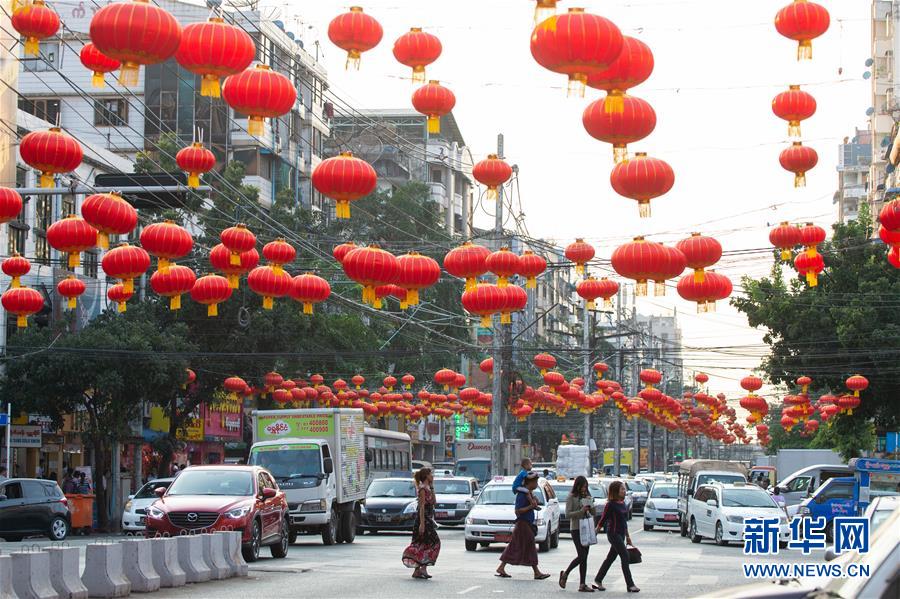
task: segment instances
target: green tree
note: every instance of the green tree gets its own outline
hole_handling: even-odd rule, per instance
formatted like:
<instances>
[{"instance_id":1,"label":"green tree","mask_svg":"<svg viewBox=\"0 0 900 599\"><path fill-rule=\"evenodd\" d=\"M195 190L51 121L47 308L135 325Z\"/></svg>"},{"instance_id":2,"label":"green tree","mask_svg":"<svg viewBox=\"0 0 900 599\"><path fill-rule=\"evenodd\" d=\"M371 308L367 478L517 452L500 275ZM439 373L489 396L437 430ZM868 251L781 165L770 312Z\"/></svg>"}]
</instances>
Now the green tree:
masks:
<instances>
[{"instance_id":1,"label":"green tree","mask_svg":"<svg viewBox=\"0 0 900 599\"><path fill-rule=\"evenodd\" d=\"M160 135L159 139L156 144L157 149L149 150L145 150L137 153L134 166L134 172L140 174L164 172L174 172L179 170L178 166L175 160L175 155L181 148L176 134L172 132L168 132Z\"/></svg>"}]
</instances>

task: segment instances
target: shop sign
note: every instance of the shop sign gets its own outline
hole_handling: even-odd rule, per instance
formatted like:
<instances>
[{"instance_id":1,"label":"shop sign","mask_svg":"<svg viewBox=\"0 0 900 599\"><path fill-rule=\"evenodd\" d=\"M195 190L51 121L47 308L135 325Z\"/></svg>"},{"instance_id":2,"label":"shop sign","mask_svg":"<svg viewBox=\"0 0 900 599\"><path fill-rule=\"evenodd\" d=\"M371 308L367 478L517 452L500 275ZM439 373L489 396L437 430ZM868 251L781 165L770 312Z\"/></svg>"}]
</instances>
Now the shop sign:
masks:
<instances>
[{"instance_id":1,"label":"shop sign","mask_svg":"<svg viewBox=\"0 0 900 599\"><path fill-rule=\"evenodd\" d=\"M41 448L42 444L42 431L40 425L14 425L10 426L10 435L9 442L11 447Z\"/></svg>"}]
</instances>

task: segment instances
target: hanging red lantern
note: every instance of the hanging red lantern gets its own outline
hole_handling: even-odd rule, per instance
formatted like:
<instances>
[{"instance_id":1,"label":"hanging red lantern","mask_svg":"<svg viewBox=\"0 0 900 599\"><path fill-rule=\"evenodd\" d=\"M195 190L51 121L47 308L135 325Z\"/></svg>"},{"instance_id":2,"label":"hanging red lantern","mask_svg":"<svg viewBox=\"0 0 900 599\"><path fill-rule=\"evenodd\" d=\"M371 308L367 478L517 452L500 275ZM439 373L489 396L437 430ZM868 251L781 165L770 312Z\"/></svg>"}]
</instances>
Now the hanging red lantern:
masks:
<instances>
[{"instance_id":1,"label":"hanging red lantern","mask_svg":"<svg viewBox=\"0 0 900 599\"><path fill-rule=\"evenodd\" d=\"M400 267L396 257L392 254L374 245L357 249L344 256L343 267L346 275L352 280L363 286L362 302L375 306L376 299L375 288L381 285L393 284L397 277Z\"/></svg>"},{"instance_id":2,"label":"hanging red lantern","mask_svg":"<svg viewBox=\"0 0 900 599\"><path fill-rule=\"evenodd\" d=\"M238 289L240 277L247 273L258 265L259 261L259 254L255 248L243 252L238 255L239 264L236 265L232 264L232 251L223 244L218 244L210 250L209 259L211 266L216 270L226 275L229 283L232 289Z\"/></svg>"},{"instance_id":3,"label":"hanging red lantern","mask_svg":"<svg viewBox=\"0 0 900 599\"><path fill-rule=\"evenodd\" d=\"M105 55L122 63L118 82L125 86L137 85L140 66L161 63L174 55L180 46L182 30L178 22L170 13L146 0L135 0L107 4L95 12L90 22L90 37L95 46Z\"/></svg>"},{"instance_id":4,"label":"hanging red lantern","mask_svg":"<svg viewBox=\"0 0 900 599\"><path fill-rule=\"evenodd\" d=\"M126 312L127 307L127 303L134 295L133 289L128 291L123 283L118 283L109 287L107 293L107 297L109 301L115 303L117 306L117 310L120 314Z\"/></svg>"},{"instance_id":5,"label":"hanging red lantern","mask_svg":"<svg viewBox=\"0 0 900 599\"><path fill-rule=\"evenodd\" d=\"M187 186L190 188L197 188L200 184L200 175L204 174L210 171L215 167L216 161L215 155L208 149L203 146L202 142L193 142L191 146L183 148L176 153L176 162L179 168L188 173L188 179Z\"/></svg>"},{"instance_id":6,"label":"hanging red lantern","mask_svg":"<svg viewBox=\"0 0 900 599\"><path fill-rule=\"evenodd\" d=\"M694 375L694 380L701 385L707 383L709 379L708 375L704 373L698 373Z\"/></svg>"},{"instance_id":7,"label":"hanging red lantern","mask_svg":"<svg viewBox=\"0 0 900 599\"><path fill-rule=\"evenodd\" d=\"M888 263L896 269L900 269L900 247L892 247L889 251L887 257Z\"/></svg>"},{"instance_id":8,"label":"hanging red lantern","mask_svg":"<svg viewBox=\"0 0 900 599\"><path fill-rule=\"evenodd\" d=\"M241 264L241 255L255 248L256 242L256 237L244 224L239 224L232 227L227 228L220 233L220 242L230 251L230 256L229 263L233 266L237 266Z\"/></svg>"},{"instance_id":9,"label":"hanging red lantern","mask_svg":"<svg viewBox=\"0 0 900 599\"><path fill-rule=\"evenodd\" d=\"M565 249L565 257L576 265L576 274L585 274L585 265L595 257L595 250L593 246L587 243L581 238L577 238L574 242L568 245Z\"/></svg>"},{"instance_id":10,"label":"hanging red lantern","mask_svg":"<svg viewBox=\"0 0 900 599\"><path fill-rule=\"evenodd\" d=\"M622 112L625 108L627 100L626 91L646 81L652 73L654 66L654 60L653 55L649 47L638 39L628 36L623 36L623 47L618 57L605 69L593 72L588 75L587 85L593 88L605 90L607 94L603 108L612 113Z\"/></svg>"},{"instance_id":11,"label":"hanging red lantern","mask_svg":"<svg viewBox=\"0 0 900 599\"><path fill-rule=\"evenodd\" d=\"M67 300L67 309L74 309L77 305L77 298L81 296L86 290L86 284L74 275L69 275L57 284L57 292Z\"/></svg>"},{"instance_id":12,"label":"hanging red lantern","mask_svg":"<svg viewBox=\"0 0 900 599\"><path fill-rule=\"evenodd\" d=\"M249 273L247 282L251 290L263 297L262 307L266 310L273 310L274 299L284 297L290 294L294 280L286 273L282 271L280 274L276 273L274 268L270 266L260 266L255 268Z\"/></svg>"},{"instance_id":13,"label":"hanging red lantern","mask_svg":"<svg viewBox=\"0 0 900 599\"><path fill-rule=\"evenodd\" d=\"M479 283L473 289L464 291L461 298L461 302L465 310L470 314L481 317L480 324L482 328L491 328L493 315L499 313L506 308L506 295L502 289L495 285L484 283Z\"/></svg>"},{"instance_id":14,"label":"hanging red lantern","mask_svg":"<svg viewBox=\"0 0 900 599\"><path fill-rule=\"evenodd\" d=\"M410 252L397 257L399 268L396 280L396 284L405 291L405 297L401 299L401 308L405 310L407 305L419 305L419 292L423 289L433 286L439 281L441 272L440 266L435 259L414 252Z\"/></svg>"},{"instance_id":15,"label":"hanging red lantern","mask_svg":"<svg viewBox=\"0 0 900 599\"><path fill-rule=\"evenodd\" d=\"M637 201L639 205L639 213L641 217L650 217L650 201L669 192L674 185L675 179L674 171L669 164L662 160L648 157L644 152L637 152L633 158L616 165L610 175L610 182L614 190L620 195Z\"/></svg>"},{"instance_id":16,"label":"hanging red lantern","mask_svg":"<svg viewBox=\"0 0 900 599\"><path fill-rule=\"evenodd\" d=\"M53 127L45 131L32 131L21 138L19 146L19 153L23 161L36 170L41 172L39 183L39 187L46 188L55 186L54 175L72 172L83 162L83 150L78 141L57 127Z\"/></svg>"},{"instance_id":17,"label":"hanging red lantern","mask_svg":"<svg viewBox=\"0 0 900 599\"><path fill-rule=\"evenodd\" d=\"M760 377L753 375L749 375L742 378L740 382L740 386L751 394L758 390L762 387L763 383L762 379Z\"/></svg>"},{"instance_id":18,"label":"hanging red lantern","mask_svg":"<svg viewBox=\"0 0 900 599\"><path fill-rule=\"evenodd\" d=\"M618 293L619 289L619 283L615 281L611 280L606 277L603 277L597 281L599 296L604 299L604 308L612 308L612 297Z\"/></svg>"},{"instance_id":19,"label":"hanging red lantern","mask_svg":"<svg viewBox=\"0 0 900 599\"><path fill-rule=\"evenodd\" d=\"M120 68L122 64L117 60L113 59L105 55L92 43L88 42L82 48L80 52L80 60L83 66L92 71L92 86L96 88L103 88L105 84L104 81L104 75Z\"/></svg>"},{"instance_id":20,"label":"hanging red lantern","mask_svg":"<svg viewBox=\"0 0 900 599\"><path fill-rule=\"evenodd\" d=\"M398 62L412 68L412 83L425 82L425 67L438 59L442 51L442 45L439 38L431 34L423 32L421 28L415 27L408 32L400 36L395 42L393 48L393 54Z\"/></svg>"},{"instance_id":21,"label":"hanging red lantern","mask_svg":"<svg viewBox=\"0 0 900 599\"><path fill-rule=\"evenodd\" d=\"M535 355L532 360L534 365L539 369L541 375L545 375L547 371L556 367L557 363L556 358L549 354L545 353L540 353Z\"/></svg>"},{"instance_id":22,"label":"hanging red lantern","mask_svg":"<svg viewBox=\"0 0 900 599\"><path fill-rule=\"evenodd\" d=\"M121 280L125 292L134 292L133 279L141 276L147 271L150 265L150 258L148 253L142 248L125 243L111 250L104 255L101 262L102 269L108 277Z\"/></svg>"},{"instance_id":23,"label":"hanging red lantern","mask_svg":"<svg viewBox=\"0 0 900 599\"><path fill-rule=\"evenodd\" d=\"M18 192L14 189L4 187L0 187L0 224L8 222L17 218L21 211L23 206L23 201Z\"/></svg>"},{"instance_id":24,"label":"hanging red lantern","mask_svg":"<svg viewBox=\"0 0 900 599\"><path fill-rule=\"evenodd\" d=\"M783 150L779 157L779 161L783 169L795 173L794 188L806 186L806 173L810 170L815 167L818 161L818 156L815 150L811 147L805 146L799 141L794 141L791 146Z\"/></svg>"},{"instance_id":25,"label":"hanging red lantern","mask_svg":"<svg viewBox=\"0 0 900 599\"><path fill-rule=\"evenodd\" d=\"M412 96L413 107L419 112L427 116L427 131L431 134L440 133L440 118L453 110L456 102L455 94L447 88L441 85L439 81L431 80L425 85L417 89Z\"/></svg>"},{"instance_id":26,"label":"hanging red lantern","mask_svg":"<svg viewBox=\"0 0 900 599\"><path fill-rule=\"evenodd\" d=\"M87 196L84 200L81 207L81 213L84 219L98 231L97 244L100 248L105 249L109 248L109 235L126 235L132 232L137 225L138 217L137 212L133 206L119 195L114 193L99 193Z\"/></svg>"},{"instance_id":27,"label":"hanging red lantern","mask_svg":"<svg viewBox=\"0 0 900 599\"><path fill-rule=\"evenodd\" d=\"M17 288L11 288L5 291L0 298L0 303L6 311L17 316L17 327L24 328L28 326L27 317L31 315L36 314L42 310L44 306L44 299L42 294L37 290L26 287L19 287Z\"/></svg>"},{"instance_id":28,"label":"hanging red lantern","mask_svg":"<svg viewBox=\"0 0 900 599\"><path fill-rule=\"evenodd\" d=\"M812 60L812 40L822 35L828 30L830 23L830 17L828 12L823 6L807 0L793 0L792 3L778 11L775 18L775 29L783 36L798 42L797 60Z\"/></svg>"},{"instance_id":29,"label":"hanging red lantern","mask_svg":"<svg viewBox=\"0 0 900 599\"><path fill-rule=\"evenodd\" d=\"M383 28L377 20L364 12L362 7L352 6L348 12L339 15L330 22L328 29L328 37L336 46L347 52L345 70L352 66L358 70L362 53L371 50L379 44L383 36Z\"/></svg>"},{"instance_id":30,"label":"hanging red lantern","mask_svg":"<svg viewBox=\"0 0 900 599\"><path fill-rule=\"evenodd\" d=\"M258 64L235 75L229 76L225 81L221 94L226 103L237 112L248 116L248 133L252 136L263 136L265 129L265 118L277 118L289 113L297 101L297 92L292 82L284 75L272 70L268 65Z\"/></svg>"},{"instance_id":31,"label":"hanging red lantern","mask_svg":"<svg viewBox=\"0 0 900 599\"><path fill-rule=\"evenodd\" d=\"M170 220L151 224L142 229L140 236L141 246L150 254L156 257L158 262L158 272L167 272L173 261L189 254L193 247L193 239L190 233L183 227Z\"/></svg>"},{"instance_id":32,"label":"hanging red lantern","mask_svg":"<svg viewBox=\"0 0 900 599\"><path fill-rule=\"evenodd\" d=\"M44 0L31 0L31 2L24 4L13 10L10 22L13 28L25 38L24 51L24 56L39 56L39 44L41 40L56 35L60 25L60 19L57 13L45 5Z\"/></svg>"},{"instance_id":33,"label":"hanging red lantern","mask_svg":"<svg viewBox=\"0 0 900 599\"><path fill-rule=\"evenodd\" d=\"M811 94L800 90L800 85L790 85L789 90L776 95L772 102L772 110L776 116L789 122L788 135L791 137L801 137L800 122L814 116L817 107L815 98Z\"/></svg>"},{"instance_id":34,"label":"hanging red lantern","mask_svg":"<svg viewBox=\"0 0 900 599\"><path fill-rule=\"evenodd\" d=\"M647 296L647 280L655 280L657 284L656 295L665 295L665 278L671 274L679 264L678 254L681 261L685 260L684 256L680 251L668 248L659 243L646 240L642 237L636 237L633 241L622 245L616 248L611 255L611 263L614 269L619 275L636 281L635 292L637 296Z\"/></svg>"},{"instance_id":35,"label":"hanging red lantern","mask_svg":"<svg viewBox=\"0 0 900 599\"><path fill-rule=\"evenodd\" d=\"M486 159L480 161L473 166L472 175L478 182L487 187L486 199L493 200L498 197L498 189L510 179L513 173L512 169L505 160L499 158L497 154L489 154Z\"/></svg>"},{"instance_id":36,"label":"hanging red lantern","mask_svg":"<svg viewBox=\"0 0 900 599\"><path fill-rule=\"evenodd\" d=\"M21 286L20 278L26 275L30 271L31 265L29 261L17 252L2 261L2 272L11 278L10 288L17 288Z\"/></svg>"},{"instance_id":37,"label":"hanging red lantern","mask_svg":"<svg viewBox=\"0 0 900 599\"><path fill-rule=\"evenodd\" d=\"M805 275L807 284L811 287L818 286L818 276L824 269L824 258L817 252L812 258L806 253L799 253L794 260L795 270L801 275Z\"/></svg>"},{"instance_id":38,"label":"hanging red lantern","mask_svg":"<svg viewBox=\"0 0 900 599\"><path fill-rule=\"evenodd\" d=\"M569 81L568 88L568 95L576 94L583 98L585 86L590 75L597 73L610 66L621 54L624 44L623 36L617 26L611 21L600 16L584 12L584 8L570 8L567 14L553 15L536 26L531 37L531 53L538 64L551 71L566 75Z\"/></svg>"},{"instance_id":39,"label":"hanging red lantern","mask_svg":"<svg viewBox=\"0 0 900 599\"><path fill-rule=\"evenodd\" d=\"M339 262L342 263L345 256L351 251L358 248L359 246L352 242L347 242L338 245L333 248L332 253L333 257Z\"/></svg>"},{"instance_id":40,"label":"hanging red lantern","mask_svg":"<svg viewBox=\"0 0 900 599\"><path fill-rule=\"evenodd\" d=\"M53 248L68 255L67 264L69 268L77 268L80 264L80 253L96 246L97 242L97 231L82 218L76 215L69 215L64 219L56 221L47 228L46 235L48 244Z\"/></svg>"},{"instance_id":41,"label":"hanging red lantern","mask_svg":"<svg viewBox=\"0 0 900 599\"><path fill-rule=\"evenodd\" d=\"M479 369L484 373L489 375L493 375L493 369L494 363L493 358L486 358L479 363Z\"/></svg>"},{"instance_id":42,"label":"hanging red lantern","mask_svg":"<svg viewBox=\"0 0 900 599\"><path fill-rule=\"evenodd\" d=\"M879 222L887 229L891 231L900 230L900 198L885 203L879 213Z\"/></svg>"},{"instance_id":43,"label":"hanging red lantern","mask_svg":"<svg viewBox=\"0 0 900 599\"><path fill-rule=\"evenodd\" d=\"M542 274L547 269L547 263L546 259L530 250L526 250L519 257L518 274L526 278L526 288L532 289L536 288L536 278Z\"/></svg>"},{"instance_id":44,"label":"hanging red lantern","mask_svg":"<svg viewBox=\"0 0 900 599\"><path fill-rule=\"evenodd\" d=\"M881 240L886 244L894 248L900 247L900 231L891 231L882 225L880 225L878 233Z\"/></svg>"},{"instance_id":45,"label":"hanging red lantern","mask_svg":"<svg viewBox=\"0 0 900 599\"><path fill-rule=\"evenodd\" d=\"M402 310L408 307L406 300L407 295L406 290L395 284L387 284L375 287L375 302L372 306L379 311L384 305L383 299L390 297L394 297L400 301Z\"/></svg>"},{"instance_id":46,"label":"hanging red lantern","mask_svg":"<svg viewBox=\"0 0 900 599\"><path fill-rule=\"evenodd\" d=\"M331 295L331 289L329 283L324 279L311 273L304 273L293 278L292 288L290 294L295 301L302 303L303 307L303 313L308 315L313 313L313 308L315 304L325 301Z\"/></svg>"},{"instance_id":47,"label":"hanging red lantern","mask_svg":"<svg viewBox=\"0 0 900 599\"><path fill-rule=\"evenodd\" d=\"M224 390L228 392L229 398L233 401L238 401L240 397L248 386L248 385L241 377L233 376L225 379L223 386Z\"/></svg>"},{"instance_id":48,"label":"hanging red lantern","mask_svg":"<svg viewBox=\"0 0 900 599\"><path fill-rule=\"evenodd\" d=\"M415 377L408 373L401 377L401 381L405 389L410 389L415 382Z\"/></svg>"},{"instance_id":49,"label":"hanging red lantern","mask_svg":"<svg viewBox=\"0 0 900 599\"><path fill-rule=\"evenodd\" d=\"M434 382L443 387L444 391L448 391L450 387L454 382L456 377L455 371L448 369L441 369L436 372L434 376Z\"/></svg>"},{"instance_id":50,"label":"hanging red lantern","mask_svg":"<svg viewBox=\"0 0 900 599\"><path fill-rule=\"evenodd\" d=\"M226 24L221 17L213 16L207 22L186 24L182 32L181 41L175 56L176 61L185 69L202 77L200 95L204 97L220 98L221 93L220 79L240 73L249 67L255 57L256 47L250 35L238 26Z\"/></svg>"},{"instance_id":51,"label":"hanging red lantern","mask_svg":"<svg viewBox=\"0 0 900 599\"><path fill-rule=\"evenodd\" d=\"M485 261L485 264L489 271L496 275L498 287L503 288L508 285L508 280L516 275L519 268L519 257L506 247L501 247L499 250L488 255Z\"/></svg>"},{"instance_id":52,"label":"hanging red lantern","mask_svg":"<svg viewBox=\"0 0 900 599\"><path fill-rule=\"evenodd\" d=\"M449 274L455 277L466 279L465 291L469 291L475 288L477 278L487 272L486 259L491 254L490 250L483 246L474 244L467 242L449 251L444 258L443 265Z\"/></svg>"},{"instance_id":53,"label":"hanging red lantern","mask_svg":"<svg viewBox=\"0 0 900 599\"><path fill-rule=\"evenodd\" d=\"M505 299L503 307L501 310L501 324L511 324L511 314L514 312L519 312L525 309L528 300L527 293L521 287L515 286L509 286L500 289L505 293Z\"/></svg>"},{"instance_id":54,"label":"hanging red lantern","mask_svg":"<svg viewBox=\"0 0 900 599\"><path fill-rule=\"evenodd\" d=\"M772 245L781 250L780 257L782 261L789 262L792 256L792 249L801 242L800 229L786 221L784 221L770 231L769 236L769 240Z\"/></svg>"},{"instance_id":55,"label":"hanging red lantern","mask_svg":"<svg viewBox=\"0 0 900 599\"><path fill-rule=\"evenodd\" d=\"M842 395L836 399L836 405L841 412L851 416L854 410L861 404L860 398L856 395Z\"/></svg>"},{"instance_id":56,"label":"hanging red lantern","mask_svg":"<svg viewBox=\"0 0 900 599\"><path fill-rule=\"evenodd\" d=\"M263 255L271 266L277 275L281 275L284 271L284 265L293 261L296 257L296 251L294 247L286 242L284 238L280 237L266 244L263 248Z\"/></svg>"},{"instance_id":57,"label":"hanging red lantern","mask_svg":"<svg viewBox=\"0 0 900 599\"><path fill-rule=\"evenodd\" d=\"M175 264L169 267L166 272L159 270L154 273L150 278L150 284L155 293L163 297L169 297L169 309L173 311L181 309L181 297L183 294L190 293L193 288L197 278L193 270L187 267Z\"/></svg>"},{"instance_id":58,"label":"hanging red lantern","mask_svg":"<svg viewBox=\"0 0 900 599\"><path fill-rule=\"evenodd\" d=\"M806 223L804 226L799 228L800 238L800 243L805 246L807 255L813 258L817 253L817 246L824 242L826 238L826 231L821 227L817 226L812 223Z\"/></svg>"},{"instance_id":59,"label":"hanging red lantern","mask_svg":"<svg viewBox=\"0 0 900 599\"><path fill-rule=\"evenodd\" d=\"M678 294L685 300L697 302L697 313L715 312L715 301L726 299L734 289L730 279L713 271L708 271L703 281L698 282L694 275L687 275L678 282L677 289Z\"/></svg>"},{"instance_id":60,"label":"hanging red lantern","mask_svg":"<svg viewBox=\"0 0 900 599\"><path fill-rule=\"evenodd\" d=\"M377 175L373 167L366 161L353 156L351 152L343 152L338 156L326 159L317 165L313 172L312 179L313 186L321 193L336 202L335 217L341 219L350 217L350 202L356 201L365 197L375 190L377 183Z\"/></svg>"},{"instance_id":61,"label":"hanging red lantern","mask_svg":"<svg viewBox=\"0 0 900 599\"><path fill-rule=\"evenodd\" d=\"M600 281L591 276L590 276L577 283L576 290L577 294L586 301L586 306L588 310L593 310L595 306L595 301L602 296L602 290Z\"/></svg>"},{"instance_id":62,"label":"hanging red lantern","mask_svg":"<svg viewBox=\"0 0 900 599\"><path fill-rule=\"evenodd\" d=\"M357 390L360 390L366 379L361 375L356 374L351 378L351 382Z\"/></svg>"},{"instance_id":63,"label":"hanging red lantern","mask_svg":"<svg viewBox=\"0 0 900 599\"><path fill-rule=\"evenodd\" d=\"M869 381L863 376L858 374L847 378L845 382L847 388L852 391L855 397L859 397L860 392L866 389L869 385Z\"/></svg>"},{"instance_id":64,"label":"hanging red lantern","mask_svg":"<svg viewBox=\"0 0 900 599\"><path fill-rule=\"evenodd\" d=\"M606 363L602 362L598 362L593 365L593 369L596 374L598 380L603 379L604 374L609 371L609 367Z\"/></svg>"},{"instance_id":65,"label":"hanging red lantern","mask_svg":"<svg viewBox=\"0 0 900 599\"><path fill-rule=\"evenodd\" d=\"M648 102L633 96L624 96L619 99L622 104L622 109L618 111L612 111L606 108L606 103L611 101L609 96L590 103L583 113L582 118L583 125L588 133L597 140L613 145L613 159L617 165L627 159L627 144L639 141L647 137L655 128L657 120L656 113Z\"/></svg>"},{"instance_id":66,"label":"hanging red lantern","mask_svg":"<svg viewBox=\"0 0 900 599\"><path fill-rule=\"evenodd\" d=\"M202 304L207 305L207 317L214 317L218 315L218 304L223 302L230 298L232 294L232 288L226 278L215 274L210 274L198 278L191 289L191 298L196 302Z\"/></svg>"},{"instance_id":67,"label":"hanging red lantern","mask_svg":"<svg viewBox=\"0 0 900 599\"><path fill-rule=\"evenodd\" d=\"M695 232L688 238L680 241L676 243L675 247L683 253L687 259L687 266L694 269L694 276L695 282L702 283L704 280L704 269L717 263L722 255L722 246L717 240L711 237L704 236Z\"/></svg>"}]
</instances>

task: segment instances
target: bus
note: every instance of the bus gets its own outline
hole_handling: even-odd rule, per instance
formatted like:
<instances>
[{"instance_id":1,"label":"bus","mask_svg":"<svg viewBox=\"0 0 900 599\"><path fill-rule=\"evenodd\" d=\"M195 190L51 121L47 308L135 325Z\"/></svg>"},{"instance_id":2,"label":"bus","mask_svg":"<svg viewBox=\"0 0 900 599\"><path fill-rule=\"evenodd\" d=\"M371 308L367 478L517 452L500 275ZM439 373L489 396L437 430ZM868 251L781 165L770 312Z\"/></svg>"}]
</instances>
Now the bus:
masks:
<instances>
[{"instance_id":1,"label":"bus","mask_svg":"<svg viewBox=\"0 0 900 599\"><path fill-rule=\"evenodd\" d=\"M365 452L367 481L370 482L375 479L393 476L412 476L411 457L412 453L410 436L405 433L366 427L364 431L365 439Z\"/></svg>"}]
</instances>

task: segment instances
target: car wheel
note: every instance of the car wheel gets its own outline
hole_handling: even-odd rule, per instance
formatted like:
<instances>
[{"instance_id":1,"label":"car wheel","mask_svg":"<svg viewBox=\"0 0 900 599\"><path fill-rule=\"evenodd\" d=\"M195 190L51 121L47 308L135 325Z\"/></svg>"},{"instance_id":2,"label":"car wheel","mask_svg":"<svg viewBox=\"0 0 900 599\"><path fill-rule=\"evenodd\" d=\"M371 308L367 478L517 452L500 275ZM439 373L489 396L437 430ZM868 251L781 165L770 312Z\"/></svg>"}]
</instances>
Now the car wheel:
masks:
<instances>
[{"instance_id":1,"label":"car wheel","mask_svg":"<svg viewBox=\"0 0 900 599\"><path fill-rule=\"evenodd\" d=\"M351 511L341 513L341 521L340 521L342 541L349 544L354 542L356 534L356 513Z\"/></svg>"},{"instance_id":2,"label":"car wheel","mask_svg":"<svg viewBox=\"0 0 900 599\"><path fill-rule=\"evenodd\" d=\"M251 563L258 560L261 542L261 528L258 520L254 520L252 525L250 542L242 546L242 554L246 562Z\"/></svg>"},{"instance_id":3,"label":"car wheel","mask_svg":"<svg viewBox=\"0 0 900 599\"><path fill-rule=\"evenodd\" d=\"M632 520L633 516L633 510L630 509L627 514L627 520Z\"/></svg>"},{"instance_id":4,"label":"car wheel","mask_svg":"<svg viewBox=\"0 0 900 599\"><path fill-rule=\"evenodd\" d=\"M291 530L289 533L289 544L293 544L297 541L298 534L296 530Z\"/></svg>"},{"instance_id":5,"label":"car wheel","mask_svg":"<svg viewBox=\"0 0 900 599\"><path fill-rule=\"evenodd\" d=\"M688 535L692 543L701 543L701 536L697 532L696 523L694 519L695 518L691 518L689 530Z\"/></svg>"},{"instance_id":6,"label":"car wheel","mask_svg":"<svg viewBox=\"0 0 900 599\"><path fill-rule=\"evenodd\" d=\"M716 526L715 535L715 541L717 545L722 546L728 545L728 541L724 537L724 533L723 528L721 522L717 522Z\"/></svg>"},{"instance_id":7,"label":"car wheel","mask_svg":"<svg viewBox=\"0 0 900 599\"><path fill-rule=\"evenodd\" d=\"M559 544L560 532L559 528L557 528L554 532L551 541L551 548L557 548Z\"/></svg>"},{"instance_id":8,"label":"car wheel","mask_svg":"<svg viewBox=\"0 0 900 599\"><path fill-rule=\"evenodd\" d=\"M47 536L53 541L62 541L67 537L69 530L68 522L64 518L57 516L52 519Z\"/></svg>"},{"instance_id":9,"label":"car wheel","mask_svg":"<svg viewBox=\"0 0 900 599\"><path fill-rule=\"evenodd\" d=\"M338 542L339 526L338 515L334 512L332 512L328 522L322 529L322 538L323 544L328 546L333 545Z\"/></svg>"},{"instance_id":10,"label":"car wheel","mask_svg":"<svg viewBox=\"0 0 900 599\"><path fill-rule=\"evenodd\" d=\"M539 551L543 553L548 552L552 547L552 536L548 529L548 531L545 540L539 544Z\"/></svg>"},{"instance_id":11,"label":"car wheel","mask_svg":"<svg viewBox=\"0 0 900 599\"><path fill-rule=\"evenodd\" d=\"M466 551L472 551L472 552L476 551L478 543L474 541L466 540L465 541L465 547Z\"/></svg>"},{"instance_id":12,"label":"car wheel","mask_svg":"<svg viewBox=\"0 0 900 599\"><path fill-rule=\"evenodd\" d=\"M646 531L651 531L653 530L653 526L651 525L644 524L643 526L643 530Z\"/></svg>"},{"instance_id":13,"label":"car wheel","mask_svg":"<svg viewBox=\"0 0 900 599\"><path fill-rule=\"evenodd\" d=\"M688 533L688 529L686 524L684 520L685 519L680 516L679 517L679 521L680 535L683 537L687 537Z\"/></svg>"},{"instance_id":14,"label":"car wheel","mask_svg":"<svg viewBox=\"0 0 900 599\"><path fill-rule=\"evenodd\" d=\"M285 519L282 523L282 528L278 543L274 544L270 546L270 551L273 558L283 558L287 557L289 545L290 545L290 534L289 527Z\"/></svg>"}]
</instances>

